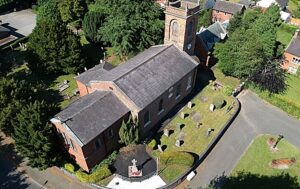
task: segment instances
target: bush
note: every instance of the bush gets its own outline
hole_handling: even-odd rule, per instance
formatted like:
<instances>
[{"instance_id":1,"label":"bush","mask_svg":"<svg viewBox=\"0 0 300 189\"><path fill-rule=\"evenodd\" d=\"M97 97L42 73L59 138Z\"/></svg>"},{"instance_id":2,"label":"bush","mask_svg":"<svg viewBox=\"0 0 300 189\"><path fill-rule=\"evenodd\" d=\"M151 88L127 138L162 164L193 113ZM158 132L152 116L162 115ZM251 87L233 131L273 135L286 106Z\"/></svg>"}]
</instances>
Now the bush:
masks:
<instances>
[{"instance_id":1,"label":"bush","mask_svg":"<svg viewBox=\"0 0 300 189\"><path fill-rule=\"evenodd\" d=\"M153 139L148 143L148 147L152 149L155 149L157 145L157 141L154 139Z\"/></svg>"},{"instance_id":2,"label":"bush","mask_svg":"<svg viewBox=\"0 0 300 189\"><path fill-rule=\"evenodd\" d=\"M223 89L223 93L227 96L231 96L234 89L232 87L228 86L224 86Z\"/></svg>"},{"instance_id":3,"label":"bush","mask_svg":"<svg viewBox=\"0 0 300 189\"><path fill-rule=\"evenodd\" d=\"M84 183L89 182L89 175L81 170L78 170L78 172L77 170L75 174L76 176L81 182L86 182Z\"/></svg>"},{"instance_id":4,"label":"bush","mask_svg":"<svg viewBox=\"0 0 300 189\"><path fill-rule=\"evenodd\" d=\"M70 163L66 163L64 166L64 167L68 172L73 173L75 172L75 167Z\"/></svg>"},{"instance_id":5,"label":"bush","mask_svg":"<svg viewBox=\"0 0 300 189\"><path fill-rule=\"evenodd\" d=\"M111 175L112 174L108 166L109 165L104 165L100 167L93 172L93 173L89 175L89 182L94 183L98 182L107 177Z\"/></svg>"},{"instance_id":6,"label":"bush","mask_svg":"<svg viewBox=\"0 0 300 189\"><path fill-rule=\"evenodd\" d=\"M187 152L179 151L175 151L177 152L165 152L160 155L160 160L162 164L167 165L174 165L172 164L179 165L185 165L191 167L194 163L194 156L191 154Z\"/></svg>"},{"instance_id":7,"label":"bush","mask_svg":"<svg viewBox=\"0 0 300 189\"><path fill-rule=\"evenodd\" d=\"M92 169L92 172L96 171L96 170L105 165L109 166L107 167L111 166L116 159L117 157L117 151L113 151L107 158L103 160L97 165Z\"/></svg>"},{"instance_id":8,"label":"bush","mask_svg":"<svg viewBox=\"0 0 300 189\"><path fill-rule=\"evenodd\" d=\"M216 109L220 109L224 106L225 102L224 98L221 96L216 96L218 97L214 98L213 103L216 108Z\"/></svg>"}]
</instances>

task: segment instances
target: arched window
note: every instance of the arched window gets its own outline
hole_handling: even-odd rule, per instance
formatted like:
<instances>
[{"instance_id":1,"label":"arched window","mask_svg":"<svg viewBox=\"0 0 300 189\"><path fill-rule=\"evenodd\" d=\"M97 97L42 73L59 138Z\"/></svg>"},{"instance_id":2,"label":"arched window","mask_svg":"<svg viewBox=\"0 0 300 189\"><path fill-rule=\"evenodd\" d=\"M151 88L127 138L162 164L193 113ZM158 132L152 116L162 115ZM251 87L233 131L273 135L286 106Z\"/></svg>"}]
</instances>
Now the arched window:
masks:
<instances>
[{"instance_id":1,"label":"arched window","mask_svg":"<svg viewBox=\"0 0 300 189\"><path fill-rule=\"evenodd\" d=\"M193 23L191 20L188 25L188 36L191 36L193 29Z\"/></svg>"},{"instance_id":2,"label":"arched window","mask_svg":"<svg viewBox=\"0 0 300 189\"><path fill-rule=\"evenodd\" d=\"M172 36L177 37L179 32L178 24L175 20L175 22L173 22L172 27Z\"/></svg>"}]
</instances>

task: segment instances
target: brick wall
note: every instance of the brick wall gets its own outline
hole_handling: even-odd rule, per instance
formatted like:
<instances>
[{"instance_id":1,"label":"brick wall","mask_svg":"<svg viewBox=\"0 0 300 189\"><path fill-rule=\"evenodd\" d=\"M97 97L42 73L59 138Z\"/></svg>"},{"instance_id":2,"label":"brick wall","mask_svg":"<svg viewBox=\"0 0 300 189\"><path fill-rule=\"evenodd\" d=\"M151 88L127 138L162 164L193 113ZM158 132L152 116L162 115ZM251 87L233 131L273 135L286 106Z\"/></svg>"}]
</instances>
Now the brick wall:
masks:
<instances>
[{"instance_id":1,"label":"brick wall","mask_svg":"<svg viewBox=\"0 0 300 189\"><path fill-rule=\"evenodd\" d=\"M192 91L194 83L196 72L196 70L193 70L193 71L184 77L184 78L169 89L152 103L144 109L142 110L138 113L141 132L141 134L144 138L151 130L165 115L169 113L170 110ZM151 123L146 126L144 124L144 115L148 110L150 114L150 119ZM180 97L176 99L176 91L177 87L180 83L181 88ZM159 112L159 104L162 98L163 100L163 107L164 111L160 113ZM192 77L192 83L191 87L187 89L188 77Z\"/></svg>"},{"instance_id":2,"label":"brick wall","mask_svg":"<svg viewBox=\"0 0 300 189\"><path fill-rule=\"evenodd\" d=\"M213 23L217 21L221 22L222 23L227 20L230 20L233 15L229 13L221 12L222 11L213 10L212 13L212 21Z\"/></svg>"},{"instance_id":3,"label":"brick wall","mask_svg":"<svg viewBox=\"0 0 300 189\"><path fill-rule=\"evenodd\" d=\"M284 54L284 58L285 60L282 66L282 68L288 70L288 72L290 67L291 67L297 70L299 68L299 64L296 64L292 62L293 58L295 58L300 59L300 57L295 56L289 53L285 52Z\"/></svg>"}]
</instances>

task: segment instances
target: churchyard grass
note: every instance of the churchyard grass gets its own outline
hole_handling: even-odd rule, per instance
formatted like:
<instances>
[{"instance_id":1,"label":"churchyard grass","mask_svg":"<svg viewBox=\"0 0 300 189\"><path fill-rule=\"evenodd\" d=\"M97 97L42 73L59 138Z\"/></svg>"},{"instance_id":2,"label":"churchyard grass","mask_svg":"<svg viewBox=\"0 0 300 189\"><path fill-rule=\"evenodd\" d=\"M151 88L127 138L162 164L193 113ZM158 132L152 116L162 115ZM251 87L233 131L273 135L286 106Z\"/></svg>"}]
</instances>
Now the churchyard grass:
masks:
<instances>
[{"instance_id":1,"label":"churchyard grass","mask_svg":"<svg viewBox=\"0 0 300 189\"><path fill-rule=\"evenodd\" d=\"M169 137L165 136L162 131L156 135L156 139L160 145L164 148L164 152L175 151L184 151L199 155L205 151L209 144L220 131L234 112L237 105L234 104L234 108L227 113L226 111L228 107L234 103L234 101L233 97L224 95L222 89L213 90L211 85L207 85L202 91L191 100L194 105L191 109L185 106L172 120L165 128L166 129L172 130ZM189 168L186 166L175 166L160 166L160 175L165 182L170 182L185 172ZM226 77L217 69L214 70L216 78L217 76L217 81L223 85L227 85L234 86L238 85L238 80L230 77ZM210 105L217 96L221 96L225 99L226 103L222 109L217 109L212 112L208 109ZM184 134L183 144L178 148L175 144L176 140L181 132ZM160 153L158 149L151 152L154 157L159 157ZM206 135L209 128L215 129L209 136ZM185 119L181 119L180 112L183 112L187 115ZM203 124L199 129L196 126L198 122ZM185 124L180 131L178 124Z\"/></svg>"},{"instance_id":2,"label":"churchyard grass","mask_svg":"<svg viewBox=\"0 0 300 189\"><path fill-rule=\"evenodd\" d=\"M234 169L232 173L233 176L240 172L249 172L255 174L273 176L283 173L287 173L293 176L298 176L298 183L300 181L299 177L300 173L300 163L299 161L300 157L300 153L299 149L288 142L284 138L277 144L278 151L274 152L271 151L267 143L268 138L273 137L276 141L279 136L265 135L261 135L254 139L254 140L246 152L238 163ZM288 169L275 169L270 166L271 161L275 159L280 159L283 158L295 158L296 160L295 164L290 165Z\"/></svg>"}]
</instances>

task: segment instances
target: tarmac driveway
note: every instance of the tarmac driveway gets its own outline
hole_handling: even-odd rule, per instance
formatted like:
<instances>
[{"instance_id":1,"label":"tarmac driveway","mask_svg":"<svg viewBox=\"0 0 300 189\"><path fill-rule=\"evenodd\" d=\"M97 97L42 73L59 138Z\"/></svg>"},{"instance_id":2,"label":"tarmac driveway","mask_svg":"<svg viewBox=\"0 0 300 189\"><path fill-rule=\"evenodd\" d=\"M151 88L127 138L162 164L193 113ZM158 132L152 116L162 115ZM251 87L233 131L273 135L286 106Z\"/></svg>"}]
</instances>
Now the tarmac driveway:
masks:
<instances>
[{"instance_id":1,"label":"tarmac driveway","mask_svg":"<svg viewBox=\"0 0 300 189\"><path fill-rule=\"evenodd\" d=\"M300 134L300 121L291 117L277 108L263 101L250 91L244 91L239 97L241 104L241 110L238 116L212 151L196 170L197 174L189 184L192 189L196 189L200 186L205 187L215 178L229 175L255 137L261 134L275 134L273 135L284 134L284 139L300 148L300 142L299 138Z\"/></svg>"},{"instance_id":2,"label":"tarmac driveway","mask_svg":"<svg viewBox=\"0 0 300 189\"><path fill-rule=\"evenodd\" d=\"M33 13L31 9L28 9L24 10L16 12L12 12L5 14L0 15L0 20L2 20L2 22L3 26L8 28L12 30L14 35L17 37L20 37L27 36L31 33L34 28L36 24L36 14Z\"/></svg>"}]
</instances>

